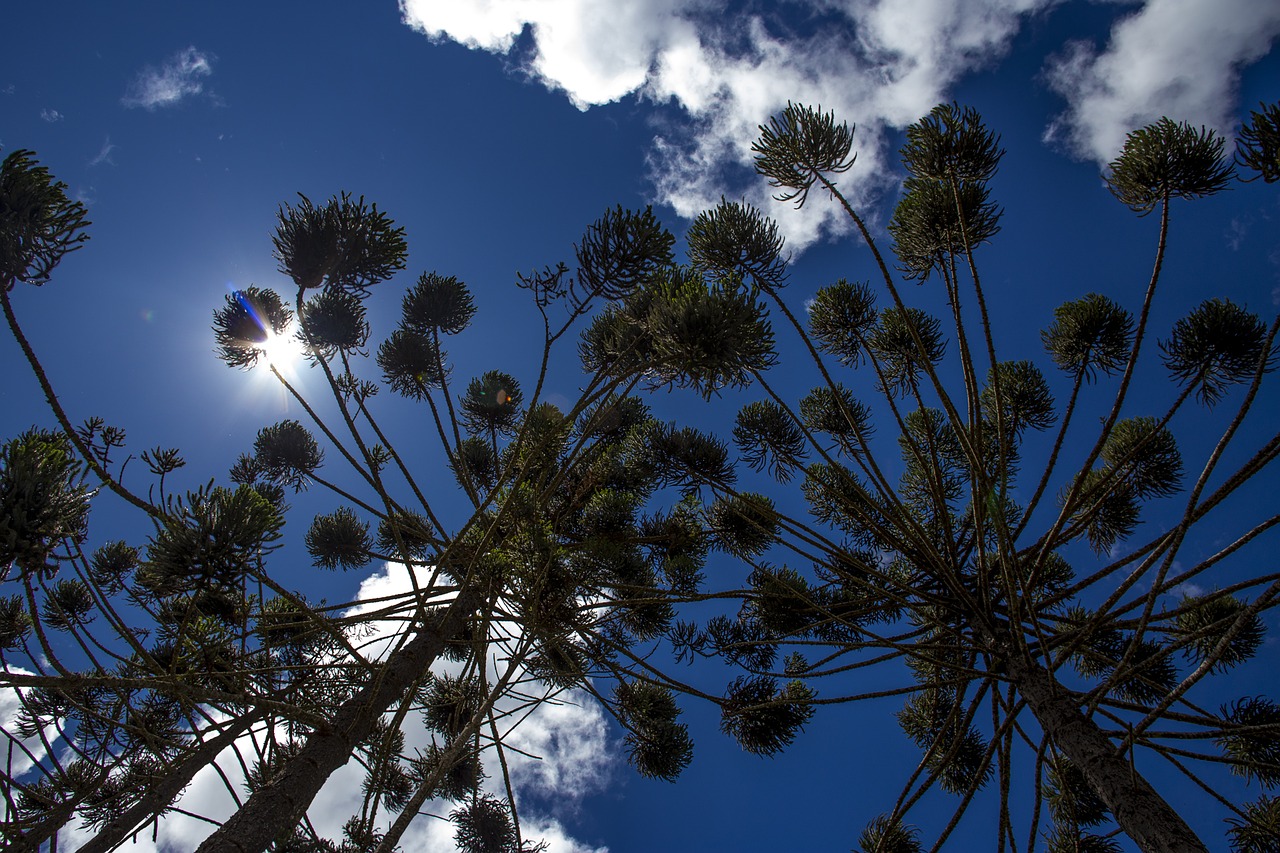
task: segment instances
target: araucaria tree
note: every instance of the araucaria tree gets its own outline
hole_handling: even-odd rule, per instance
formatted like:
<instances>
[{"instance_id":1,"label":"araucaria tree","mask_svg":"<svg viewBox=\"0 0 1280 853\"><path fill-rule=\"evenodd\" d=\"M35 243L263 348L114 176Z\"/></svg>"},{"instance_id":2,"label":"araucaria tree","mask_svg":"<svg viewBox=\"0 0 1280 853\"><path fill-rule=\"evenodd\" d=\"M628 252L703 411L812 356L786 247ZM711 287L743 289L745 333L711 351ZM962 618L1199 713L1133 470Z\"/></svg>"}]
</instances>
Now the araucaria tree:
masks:
<instances>
[{"instance_id":1,"label":"araucaria tree","mask_svg":"<svg viewBox=\"0 0 1280 853\"><path fill-rule=\"evenodd\" d=\"M0 450L0 565L9 594L0 599L1 690L18 711L4 726L2 831L7 850L37 851L68 826L90 836L80 851L113 850L169 812L197 773L219 773L238 808L205 840L200 850L391 851L423 812L453 820L460 849L482 853L537 850L540 844L523 838L504 738L533 709L573 689L595 696L624 729L631 763L644 775L671 780L687 765L693 747L668 688L654 682L641 658L673 619L672 600L696 593L709 543L694 505L657 492L684 470L653 449L660 428L630 392L637 380L595 372L566 411L542 400L550 353L602 298L620 300L672 264L672 238L648 211L609 210L582 238L574 277L564 264L519 279L544 329L540 366L529 388L507 373L490 369L459 390L443 343L469 326L477 309L466 285L453 276L424 272L403 296L400 324L373 350L365 305L370 293L406 266L404 233L379 209L351 196L282 206L273 243L289 295L254 286L232 294L213 314L217 352L229 366L274 373L307 416L265 427L222 484L174 494L181 454L161 447L137 455L152 477L143 495L125 477L125 434L97 419L73 427L22 330L13 306L18 284L44 285L56 264L86 238L84 211L28 152L14 152L0 171L0 296L8 323L46 394L61 430L30 430ZM316 569L359 569L378 559L407 569L406 588L374 603L322 606L296 591L305 572L273 565L291 493L319 485L343 504L312 519L304 540ZM413 471L377 414L374 396L384 387L414 402L440 445L435 469ZM316 834L306 810L331 774L354 760L366 769L362 804L335 841ZM91 549L85 532L91 497L106 487L151 518L155 531L146 542L106 541ZM328 399L306 400L274 359L290 335L301 343ZM686 370L687 380L715 390L725 382L713 365ZM686 310L733 308L738 297L725 291ZM423 485L443 474L456 481L456 492Z\"/></svg>"},{"instance_id":2,"label":"araucaria tree","mask_svg":"<svg viewBox=\"0 0 1280 853\"><path fill-rule=\"evenodd\" d=\"M21 329L13 304L18 283L40 284L85 237L84 212L26 151L9 155L0 171L0 303L60 426L8 440L0 453L0 686L21 708L5 730L3 833L8 849L34 851L73 823L96 833L81 850L110 851L173 808L186 784L230 754L246 783L222 776L238 805L200 850L391 851L424 810L452 819L461 850L501 853L537 848L523 837L504 739L529 710L572 689L594 696L623 728L628 759L645 776L676 778L693 751L674 694L685 691L720 705L724 731L761 756L784 750L823 703L901 696L897 720L922 753L896 801L857 840L863 853L923 850L911 811L936 788L958 798L932 849L942 848L970 804L994 802L996 850L1109 851L1123 832L1145 851L1208 850L1165 798L1151 771L1187 778L1234 813L1228 838L1240 853L1277 850L1280 799L1234 793L1213 773L1224 768L1265 789L1280 781L1280 704L1265 696L1221 697L1212 678L1255 655L1280 579L1268 564L1239 568L1271 538L1280 514L1231 530L1231 499L1269 473L1280 446L1273 424L1257 439L1278 326L1225 299L1208 299L1160 338L1149 322L1161 279L1173 208L1224 189L1236 175L1218 136L1166 119L1132 134L1106 177L1119 202L1156 220L1155 267L1138 306L1095 293L1061 306L1042 335L1052 369L1000 356L974 250L997 235L1000 213L987 188L1003 152L976 112L945 104L908 129L902 160L909 176L888 229L898 261L893 266L835 180L852 166L853 131L822 111L793 105L761 130L756 167L790 203L839 203L870 248L880 280L826 286L800 315L785 300L786 263L776 226L751 206L727 201L692 223L684 266L651 211L610 210L584 234L575 261L518 278L543 326L541 358L532 378L489 369L460 388L443 345L471 325L476 305L466 285L450 275L426 271L403 296L400 323L374 349L365 302L405 265L405 236L383 212L351 195L281 207L274 243L287 291L247 286L214 312L217 352L232 367L272 372L306 415L265 427L222 484L174 494L181 454L163 447L137 454L152 478L143 495L125 479L124 432L95 419L73 427ZM342 502L311 520L304 543L318 569L359 569L377 560L405 567L410 588L356 610L309 601L273 561L292 492L319 486ZM742 465L773 477L756 491L741 488L727 440L651 417L640 391L677 386L707 397L758 388L731 430ZM366 771L362 803L338 840L316 834L306 811L328 778L353 759ZM153 520L147 542L87 542L89 496L106 488ZM418 471L376 399L385 388L412 401L438 443L436 467ZM582 394L565 409L543 399L551 353L581 323ZM1273 181L1280 143L1274 108L1264 107L1242 131L1237 161ZM743 670L726 688L700 691L652 654L667 642L678 656L720 656ZM798 399L769 380L781 357L773 320L799 341L816 386ZM278 341L300 341L326 395L307 400L273 359ZM1176 430L1198 408L1223 426L1203 458L1184 460ZM750 567L746 589L707 589L702 568L711 550ZM741 599L738 616L679 622L678 604L706 596ZM1165 406L1134 412L1135 384L1167 376ZM1224 544L1208 554L1188 544L1207 525ZM1102 394L1100 425L1078 413ZM461 521L441 509L445 500L466 501ZM444 497L434 482L445 471L457 489Z\"/></svg>"},{"instance_id":3,"label":"araucaria tree","mask_svg":"<svg viewBox=\"0 0 1280 853\"><path fill-rule=\"evenodd\" d=\"M1244 434L1264 405L1277 328L1226 298L1207 299L1158 339L1150 325L1176 206L1226 189L1236 172L1217 135L1166 119L1132 133L1105 177L1114 196L1140 216L1155 213L1155 265L1140 303L1131 306L1096 292L1060 306L1042 335L1045 354L1001 354L975 249L996 237L1001 213L988 188L1004 151L974 110L944 104L907 129L901 158L908 175L888 228L897 262L884 258L874 234L835 182L853 163L853 130L822 110L793 105L760 129L755 167L787 203L841 205L875 259L878 282L837 282L819 290L800 317L785 300L786 266L776 226L750 205L728 201L697 218L688 234L691 267L642 290L602 316L591 330L596 363L613 358L616 375L654 375L669 355L656 335L668 306L688 292L731 290L752 306L769 306L802 344L816 382L807 395L791 396L797 366L791 364L786 388L769 384L774 344L727 317L705 348L728 347L744 359L741 382L755 381L762 397L741 407L731 436L744 466L772 475L776 499L739 488L723 442L704 436L700 485L714 495L708 522L751 568L739 615L677 625L672 639L684 653L724 656L746 670L722 703L724 727L750 751L769 754L784 747L819 702L902 697L896 720L922 753L898 796L858 839L864 853L905 853L925 848L908 815L933 788L956 796L954 812L931 846L940 849L972 802L995 802L995 850L1118 851L1117 831L1146 851L1203 851L1220 844L1199 839L1151 779L1177 777L1233 811L1228 834L1236 851L1280 850L1280 801L1266 794L1252 802L1221 784L1221 767L1266 790L1280 782L1280 704L1266 696L1223 697L1211 677L1249 661L1264 640L1262 615L1276 605L1280 576L1259 554L1280 518L1272 512L1233 530L1232 496L1270 471L1280 448L1274 422ZM1271 180L1280 148L1272 106L1243 129L1237 159ZM1221 432L1202 459L1183 459L1175 432L1194 406L1220 417ZM1166 376L1167 401L1152 411L1135 411L1133 389ZM781 510L787 483L807 502L808 518ZM1078 416L1088 396L1102 396L1100 420ZM1186 547L1196 530L1207 526L1217 547ZM1162 517L1150 538L1137 537L1144 514Z\"/></svg>"},{"instance_id":4,"label":"araucaria tree","mask_svg":"<svg viewBox=\"0 0 1280 853\"><path fill-rule=\"evenodd\" d=\"M957 796L954 815L932 846L940 847L981 788L997 789L996 849L1117 850L1110 822L1146 851L1203 851L1220 843L1198 839L1151 779L1179 777L1235 812L1228 834L1236 851L1275 850L1280 842L1280 802L1266 794L1252 803L1200 774L1227 768L1264 790L1280 782L1280 704L1264 696L1223 697L1211 677L1246 662L1263 641L1263 614L1276 605L1280 576L1257 556L1280 517L1272 513L1232 530L1232 494L1271 470L1280 446L1273 422L1240 438L1262 410L1277 327L1227 299L1207 299L1159 338L1149 326L1176 206L1226 189L1235 171L1217 135L1166 119L1132 133L1104 178L1116 198L1139 215L1156 214L1154 267L1140 302L1130 306L1098 292L1061 305L1041 335L1046 357L1000 354L975 249L997 235L1000 212L987 187L1004 152L973 110L944 104L908 129L900 157L908 175L888 229L898 264L892 265L834 180L851 165L851 130L821 111L793 105L761 130L755 164L787 202L816 204L812 189L842 206L871 251L881 278L875 285L841 281L819 290L802 323L786 305L774 229L758 212L731 203L699 218L690 234L690 253L705 274L736 276L778 310L804 343L821 382L798 401L758 378L767 398L742 408L732 437L746 463L786 484L795 474L811 518L785 517L767 500L723 489L727 499L755 504L760 546L777 540L789 566L756 559L741 615L689 632L691 649L730 655L753 673L767 674L782 651L788 676L833 685L859 680L854 695L903 694L897 721L923 754L891 808L868 826L858 843L866 853L923 849L906 816L931 787ZM1272 107L1243 130L1237 159L1267 176L1279 149ZM1220 432L1202 458L1184 459L1175 436L1181 418L1198 405L1219 416ZM1165 405L1135 412L1134 382L1167 376ZM905 662L908 681L887 687L870 680L890 659ZM1196 529L1212 525L1216 548L1185 547ZM1102 396L1100 422L1077 415L1088 395ZM901 281L919 281L922 308L909 303ZM1161 514L1150 538L1138 538L1142 517ZM886 452L885 437L897 445L897 465ZM775 246L734 255L733 246Z\"/></svg>"}]
</instances>

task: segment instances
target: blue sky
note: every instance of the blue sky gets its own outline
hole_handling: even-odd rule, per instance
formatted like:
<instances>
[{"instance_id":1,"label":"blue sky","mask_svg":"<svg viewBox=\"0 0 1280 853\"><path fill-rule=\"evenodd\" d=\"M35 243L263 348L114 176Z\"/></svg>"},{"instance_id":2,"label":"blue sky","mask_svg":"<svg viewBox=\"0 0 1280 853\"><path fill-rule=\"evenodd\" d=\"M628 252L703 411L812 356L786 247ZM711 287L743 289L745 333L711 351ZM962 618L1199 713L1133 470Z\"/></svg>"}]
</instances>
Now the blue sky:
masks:
<instances>
[{"instance_id":1,"label":"blue sky","mask_svg":"<svg viewBox=\"0 0 1280 853\"><path fill-rule=\"evenodd\" d=\"M478 322L450 350L462 378L498 367L526 380L541 336L513 274L572 259L574 241L607 207L652 205L674 233L721 196L751 200L776 217L793 253L790 296L793 307L836 278L870 278L873 266L834 206L817 197L801 212L773 203L748 164L755 128L788 102L818 103L857 125L858 163L841 181L881 234L902 175L894 154L903 128L939 101L954 99L979 109L1009 149L993 192L1006 211L1002 232L980 256L1006 354L1034 358L1054 305L1094 289L1135 305L1155 251L1155 220L1136 218L1112 199L1098 177L1128 130L1166 114L1231 132L1251 106L1278 97L1280 9L1259 0L1151 0L1145 3L1058 3L1039 0L756 2L704 0L503 0L446 5L432 0L345 2L98 3L48 0L8 10L6 49L0 59L0 147L29 148L90 208L92 241L64 263L48 286L15 293L17 311L74 421L97 414L128 430L133 449L176 444L186 452L190 486L225 471L262 425L299 414L263 376L229 370L214 357L210 315L231 288L282 285L269 245L277 207L303 193L318 200L346 190L374 201L408 231L409 269L371 298L374 342L390 333L402 289L425 269L463 278L477 294ZM530 815L557 823L562 851L849 849L866 819L887 808L918 754L891 722L895 703L821 712L791 752L767 762L748 756L719 734L712 709L686 702L699 755L677 786L642 780L628 770L601 719L587 710L547 723L540 746L555 754L543 776L529 770ZM1152 322L1157 335L1201 299L1223 295L1271 317L1280 291L1280 202L1274 189L1255 183L1176 211L1166 287ZM0 436L52 421L15 344L0 339ZM653 401L664 416L726 425L748 396L706 404L680 393ZM360 577L315 577L296 546L280 552L278 571L341 601L357 596ZM556 363L549 394L572 399L580 382L571 348ZM144 530L140 521L104 506L92 531ZM296 502L292 536L334 501L312 495ZM417 427L408 409L386 400L408 442ZM986 838L988 817L968 817L960 837ZM1167 399L1157 382L1133 403ZM1222 816L1202 816L1216 839ZM801 389L812 377L781 375Z\"/></svg>"}]
</instances>

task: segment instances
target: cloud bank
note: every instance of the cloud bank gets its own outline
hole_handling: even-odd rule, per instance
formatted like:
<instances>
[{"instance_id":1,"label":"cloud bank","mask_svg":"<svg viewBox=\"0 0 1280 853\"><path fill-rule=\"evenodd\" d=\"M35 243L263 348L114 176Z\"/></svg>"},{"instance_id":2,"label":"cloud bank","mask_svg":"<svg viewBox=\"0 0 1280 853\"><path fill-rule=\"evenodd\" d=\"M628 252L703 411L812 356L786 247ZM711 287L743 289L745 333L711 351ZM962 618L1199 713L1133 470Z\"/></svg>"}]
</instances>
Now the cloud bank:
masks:
<instances>
[{"instance_id":1,"label":"cloud bank","mask_svg":"<svg viewBox=\"0 0 1280 853\"><path fill-rule=\"evenodd\" d=\"M1235 116L1237 83L1240 69L1266 55L1280 31L1280 5L1250 0L1150 0L1141 9L1116 23L1104 51L1086 43L1073 43L1049 64L1049 84L1068 101L1068 108L1045 136L1063 142L1075 155L1107 164L1119 151L1128 132L1166 116L1230 134Z\"/></svg>"},{"instance_id":2,"label":"cloud bank","mask_svg":"<svg viewBox=\"0 0 1280 853\"><path fill-rule=\"evenodd\" d=\"M211 76L214 57L191 46L175 54L158 68L150 66L143 69L129 86L120 102L127 108L141 108L151 111L161 107L173 106L188 97L199 94L203 91L203 78Z\"/></svg>"},{"instance_id":3,"label":"cloud bank","mask_svg":"<svg viewBox=\"0 0 1280 853\"><path fill-rule=\"evenodd\" d=\"M399 0L403 22L435 41L450 41L510 57L526 73L584 110L632 96L678 110L678 117L660 125L648 159L657 199L689 218L727 196L769 206L769 189L751 174L751 144L760 125L792 101L821 106L857 126L858 164L842 177L842 189L863 204L892 184L896 163L886 144L886 131L907 126L944 99L964 75L999 60L1029 17L1047 14L1059 0L800 0L776 6L786 13L741 10L722 0L482 0L465 4ZM1072 45L1048 67L1050 83L1068 102L1052 131L1074 155L1107 161L1128 130L1167 112L1224 127L1229 124L1238 67L1265 54L1280 25L1280 8L1253 0L1151 0L1117 25L1103 51L1086 45ZM799 211L770 207L793 250L849 229L837 207L817 199Z\"/></svg>"}]
</instances>

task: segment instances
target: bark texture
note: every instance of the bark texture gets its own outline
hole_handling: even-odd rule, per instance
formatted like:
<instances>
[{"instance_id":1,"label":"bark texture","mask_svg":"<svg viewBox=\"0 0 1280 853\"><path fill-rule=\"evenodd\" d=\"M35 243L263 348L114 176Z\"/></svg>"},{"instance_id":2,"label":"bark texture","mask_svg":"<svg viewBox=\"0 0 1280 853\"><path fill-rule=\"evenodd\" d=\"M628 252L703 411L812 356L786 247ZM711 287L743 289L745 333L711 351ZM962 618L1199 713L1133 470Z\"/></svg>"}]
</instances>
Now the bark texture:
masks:
<instances>
[{"instance_id":1,"label":"bark texture","mask_svg":"<svg viewBox=\"0 0 1280 853\"><path fill-rule=\"evenodd\" d=\"M1178 814L1117 751L1116 747L1094 721L1082 712L1077 697L1056 681L1047 669L1015 652L1006 661L1007 674L1057 749L1079 768L1110 810L1120 828L1147 853L1208 853L1208 849Z\"/></svg>"},{"instance_id":2,"label":"bark texture","mask_svg":"<svg viewBox=\"0 0 1280 853\"><path fill-rule=\"evenodd\" d=\"M300 752L285 764L279 774L269 783L254 793L235 814L201 844L196 853L260 853L282 834L296 826L329 776L349 761L356 745L368 737L378 719L437 658L448 640L461 633L467 616L481 603L478 594L464 591L451 603L442 620L433 629L425 629L380 665L373 682L342 704L328 729L314 731Z\"/></svg>"}]
</instances>

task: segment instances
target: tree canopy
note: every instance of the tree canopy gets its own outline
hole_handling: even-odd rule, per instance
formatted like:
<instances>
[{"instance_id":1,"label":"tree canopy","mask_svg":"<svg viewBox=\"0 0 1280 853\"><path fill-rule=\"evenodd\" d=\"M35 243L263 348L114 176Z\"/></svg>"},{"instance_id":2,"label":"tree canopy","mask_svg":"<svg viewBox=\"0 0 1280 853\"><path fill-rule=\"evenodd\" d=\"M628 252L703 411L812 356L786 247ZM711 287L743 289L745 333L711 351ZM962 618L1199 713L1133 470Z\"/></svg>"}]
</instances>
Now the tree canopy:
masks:
<instances>
[{"instance_id":1,"label":"tree canopy","mask_svg":"<svg viewBox=\"0 0 1280 853\"><path fill-rule=\"evenodd\" d=\"M568 264L516 277L542 332L541 352L515 373L478 364L464 387L445 345L482 319L467 284L450 273L423 271L403 295L397 326L375 339L367 307L406 266L407 236L383 210L355 195L282 204L272 245L284 285L236 290L212 315L217 355L231 368L270 372L306 415L266 426L226 475L190 489L173 485L185 463L178 449L129 450L123 430L95 418L73 426L25 336L13 304L18 283L43 284L88 235L85 211L28 151L11 153L0 170L0 302L58 424L7 440L0 453L0 630L5 688L20 706L6 736L4 836L11 850L35 850L73 823L95 831L83 850L111 850L173 808L196 774L238 762L244 786L222 774L238 805L200 850L391 851L426 809L448 818L464 851L528 851L508 763L510 734L535 707L588 695L618 723L628 760L642 776L674 780L694 757L679 701L715 702L724 733L762 757L785 751L823 705L899 696L898 724L922 755L856 842L865 853L941 848L970 807L990 815L997 849L1117 850L1119 833L1148 850L1209 850L1166 799L1162 776L1179 773L1232 813L1228 839L1237 851L1274 850L1280 802L1266 793L1280 778L1280 705L1267 696L1223 696L1216 677L1256 655L1280 578L1267 564L1241 568L1269 540L1279 515L1232 525L1236 493L1271 472L1280 434L1246 430L1264 411L1277 325L1224 298L1208 298L1161 337L1149 323L1173 229L1171 208L1225 190L1241 167L1269 180L1278 147L1271 106L1245 124L1233 164L1217 134L1166 119L1132 133L1105 178L1114 196L1140 216L1157 213L1154 268L1139 305L1095 293L1060 306L1043 334L1044 355L1003 358L976 252L998 238L1002 213L991 189L1004 149L976 111L945 103L906 130L903 191L887 227L896 264L836 182L854 164L854 129L820 109L793 105L761 127L756 168L787 204L840 204L876 262L877 282L833 282L800 311L787 301L788 263L776 224L749 204L726 200L691 223L685 264L652 211L609 210L587 229ZM405 567L405 589L356 609L311 600L273 559L298 493L318 487L341 502L311 519L302 538L316 570L362 571L376 561ZM315 833L306 812L330 775L353 759L366 771L361 806L337 839ZM645 392L681 388L707 401L749 396L724 436L655 417ZM152 520L147 542L90 541L85 529L93 495L106 489ZM583 371L578 398L556 406L545 393L554 353L575 339ZM281 338L294 338L324 381L322 399L303 395L273 354ZM384 388L414 407L436 447L434 468L417 468L424 433L384 418ZM800 395L769 380L794 339L819 384ZM1204 458L1184 459L1177 432L1197 407L1219 430ZM911 822L912 810L941 791L953 800L952 819L928 839ZM678 663L702 656L727 661L733 676L708 685ZM1163 381L1164 407L1134 412L1134 383ZM706 579L708 560L747 567L746 586ZM708 618L685 618L684 605L714 598L739 609ZM123 474L134 455L150 476L144 495ZM1208 526L1225 545L1189 545ZM1097 423L1081 415L1090 397L1102 400ZM465 504L460 525L442 506Z\"/></svg>"}]
</instances>

